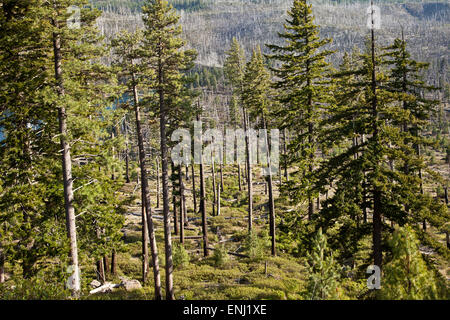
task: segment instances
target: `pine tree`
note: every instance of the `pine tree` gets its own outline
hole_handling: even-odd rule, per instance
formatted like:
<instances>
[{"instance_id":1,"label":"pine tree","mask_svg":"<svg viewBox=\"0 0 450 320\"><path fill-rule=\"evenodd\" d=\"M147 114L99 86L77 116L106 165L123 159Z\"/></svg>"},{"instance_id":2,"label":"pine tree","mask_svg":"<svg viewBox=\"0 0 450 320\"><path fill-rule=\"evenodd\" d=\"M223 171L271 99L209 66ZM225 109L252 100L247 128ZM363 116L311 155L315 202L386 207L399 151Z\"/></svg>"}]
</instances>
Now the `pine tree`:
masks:
<instances>
[{"instance_id":1,"label":"pine tree","mask_svg":"<svg viewBox=\"0 0 450 320\"><path fill-rule=\"evenodd\" d=\"M382 238L392 227L383 222L384 218L401 225L413 220L408 212L415 212L412 217L426 208L430 216L443 217L443 206L424 195L420 196L421 179L413 172L424 166L423 161L414 151L414 144L422 139L408 130L404 130L404 123L417 124L422 121L412 112L407 111L399 97L405 97L404 93L393 92L395 86L389 72L382 67L389 64L374 43L375 39L373 35L368 39L365 54L354 54L350 62L347 57L336 76L338 92L336 105L328 108L327 118L323 122L324 129L321 138L321 142L327 150L339 148L339 152L332 154L326 159L317 172L317 187L323 190L333 185L335 190L334 195L327 200L317 224L325 228L335 228L340 225L335 244L347 248L346 254L351 254L356 250L359 239L372 232L373 255L375 264L381 267L382 261ZM371 229L366 223L370 213L372 217ZM362 214L363 224L359 223Z\"/></svg>"},{"instance_id":2,"label":"pine tree","mask_svg":"<svg viewBox=\"0 0 450 320\"><path fill-rule=\"evenodd\" d=\"M445 211L429 195L425 194L423 186L425 182L424 170L436 180L442 179L439 173L427 167L421 156L421 148L428 146L433 146L433 141L421 135L428 121L436 112L437 100L426 99L426 95L438 89L426 84L422 78L422 74L428 67L427 63L419 62L413 59L407 49L407 44L402 35L402 39L395 39L393 44L383 49L384 64L390 68L389 79L385 87L393 95L397 105L405 114L405 118L402 123L392 123L398 125L404 133L404 144L410 147L404 151L405 155L399 170L411 178L408 182L416 187L409 194L405 192L406 203L405 208L409 215L408 217L411 222L421 222L426 230L426 221L439 228L445 221Z\"/></svg>"},{"instance_id":3,"label":"pine tree","mask_svg":"<svg viewBox=\"0 0 450 320\"><path fill-rule=\"evenodd\" d=\"M260 49L258 46L257 49L253 51L251 59L246 66L243 80L242 93L242 101L248 110L248 116L254 119L260 119L260 129L267 129L269 123L271 104L270 75L264 65L263 57ZM275 232L275 213L273 189L272 176L272 166L270 158L269 142L266 134L265 138L265 142L268 148L266 156L268 173L267 178L269 197L268 199L270 235L272 239L272 255L276 255Z\"/></svg>"},{"instance_id":4,"label":"pine tree","mask_svg":"<svg viewBox=\"0 0 450 320\"><path fill-rule=\"evenodd\" d=\"M30 278L37 273L45 258L62 255L66 248L60 240L65 238L63 224L57 223L64 220L64 215L58 204L63 201L57 187L48 187L49 185L60 186L59 182L60 168L57 153L60 147L50 140L57 132L57 123L54 114L42 100L44 88L51 70L44 57L51 54L49 42L43 25L38 23L41 18L40 1L18 2L3 2L0 11L0 81L2 89L0 95L0 169L2 173L0 177L0 248L2 259L2 268L7 261L13 268L20 264L24 278Z\"/></svg>"},{"instance_id":5,"label":"pine tree","mask_svg":"<svg viewBox=\"0 0 450 320\"><path fill-rule=\"evenodd\" d=\"M309 277L307 285L307 298L311 300L320 300L337 298L337 292L340 276L340 272L338 263L335 260L327 244L327 239L321 228L319 228L313 240L312 252L307 257L308 261Z\"/></svg>"},{"instance_id":6,"label":"pine tree","mask_svg":"<svg viewBox=\"0 0 450 320\"><path fill-rule=\"evenodd\" d=\"M179 19L172 6L163 0L148 1L143 7L144 33L144 39L142 48L144 52L144 63L147 69L152 71L149 87L155 90L157 98L156 106L160 119L160 129L162 169L163 210L164 220L166 285L166 299L174 300L173 281L172 241L170 229L168 175L168 135L167 126L172 118L177 119L180 115L183 93L183 76L181 72L190 67L194 56L194 51L183 50L184 42L180 37L182 30L178 23Z\"/></svg>"},{"instance_id":7,"label":"pine tree","mask_svg":"<svg viewBox=\"0 0 450 320\"><path fill-rule=\"evenodd\" d=\"M126 80L127 89L132 92L139 152L139 159L141 174L141 186L142 196L141 198L143 211L142 216L143 275L143 282L146 282L148 266L147 239L150 238L150 245L151 249L155 291L155 299L158 300L162 299L159 265L159 260L150 202L150 190L149 190L145 157L145 151L141 117L141 104L139 100L139 92L138 87L142 74L140 71L141 67L137 61L140 56L140 47L142 39L142 33L138 31L133 34L124 31L120 36L113 40L112 45L116 53L121 61L118 66Z\"/></svg>"},{"instance_id":8,"label":"pine tree","mask_svg":"<svg viewBox=\"0 0 450 320\"><path fill-rule=\"evenodd\" d=\"M32 81L23 81L19 88L26 90L18 95L26 99L20 103L21 114L27 114L25 108L32 107L26 118L21 119L13 105L1 110L10 114L15 122L22 123L22 129L15 131L24 137L21 149L27 162L23 176L33 188L26 187L34 194L27 194L31 202L13 201L21 206L24 213L16 225L18 229L6 234L12 239L20 237L20 233L31 227L29 234L35 239L16 251L22 259L24 273L30 275L37 269L37 261L47 256L58 256L64 264L67 260L64 256L69 251L73 273L71 287L73 294L78 296L80 289L78 251L91 249L94 243L98 250L91 255L98 259L104 255L107 247L120 247L120 231L124 218L120 215L122 204L115 194L121 185L118 181L112 182L112 177L117 165L114 152L119 147L120 141L110 136L119 115L117 111L110 108L117 92L114 77L108 68L98 63L105 52L94 24L100 11L83 8L84 1L33 1L26 5L26 19L19 19L29 27L10 44L32 48L25 55L9 50L13 57L25 58L22 69ZM70 14L66 10L71 5L78 5L81 9L81 23L79 29L72 29L68 22ZM61 198L64 193L66 209L66 226L70 241L70 246L61 245L63 231L61 222ZM14 145L7 140L15 136L9 132L11 126L6 125L5 152ZM82 237L77 237L75 218L82 233ZM60 179L63 175L64 192L60 194ZM38 249L42 243L48 254L41 254ZM1 161L3 165L19 168L16 164ZM25 175L28 170L33 173L29 178ZM27 251L33 260L26 259ZM60 145L56 144L55 138L60 140ZM18 76L26 75L19 71ZM1 73L6 76L11 73Z\"/></svg>"},{"instance_id":9,"label":"pine tree","mask_svg":"<svg viewBox=\"0 0 450 320\"><path fill-rule=\"evenodd\" d=\"M402 228L398 228L393 234L389 242L390 247L392 251L392 260L386 264L383 272L382 287L379 294L381 299L396 300L413 300L436 299L437 295L436 281L433 273L428 270L419 250L419 244L414 231L411 227L406 226Z\"/></svg>"},{"instance_id":10,"label":"pine tree","mask_svg":"<svg viewBox=\"0 0 450 320\"><path fill-rule=\"evenodd\" d=\"M250 122L245 103L243 101L244 82L245 62L245 54L236 38L233 38L230 50L226 52L227 56L224 65L224 73L228 81L232 88L232 95L238 97L239 103L242 110L243 120L242 118L244 131L246 133L245 137L246 173L248 200L248 207L249 233L252 229L253 217L253 202L252 159L250 158L251 142L247 132L250 128ZM240 163L238 163L238 172L239 186L240 184Z\"/></svg>"},{"instance_id":11,"label":"pine tree","mask_svg":"<svg viewBox=\"0 0 450 320\"><path fill-rule=\"evenodd\" d=\"M226 53L226 57L223 68L224 68L224 74L232 88L233 95L235 96L239 95L239 93L242 87L243 83L244 72L246 60L245 57L245 52L236 38L233 38L230 48Z\"/></svg>"},{"instance_id":12,"label":"pine tree","mask_svg":"<svg viewBox=\"0 0 450 320\"><path fill-rule=\"evenodd\" d=\"M314 193L312 188L313 178L313 169L317 162L315 155L318 148L317 139L319 127L317 126L323 105L330 102L329 89L326 80L328 65L325 59L332 53L323 47L330 43L331 39L320 39L318 26L314 24L314 18L311 7L305 0L295 0L288 14L289 18L284 26L285 32L279 33L279 37L285 40L284 46L268 45L273 53L267 56L275 62L279 62L279 66L272 69L278 79L274 83L274 88L280 91L277 98L282 106L279 115L279 122L283 124L280 129L288 128L290 132L297 133L291 139L289 147L289 165L299 167L292 175L292 179L287 184L285 190L294 203L298 204L307 201L308 205L308 216L311 221L314 209L313 204Z\"/></svg>"}]
</instances>

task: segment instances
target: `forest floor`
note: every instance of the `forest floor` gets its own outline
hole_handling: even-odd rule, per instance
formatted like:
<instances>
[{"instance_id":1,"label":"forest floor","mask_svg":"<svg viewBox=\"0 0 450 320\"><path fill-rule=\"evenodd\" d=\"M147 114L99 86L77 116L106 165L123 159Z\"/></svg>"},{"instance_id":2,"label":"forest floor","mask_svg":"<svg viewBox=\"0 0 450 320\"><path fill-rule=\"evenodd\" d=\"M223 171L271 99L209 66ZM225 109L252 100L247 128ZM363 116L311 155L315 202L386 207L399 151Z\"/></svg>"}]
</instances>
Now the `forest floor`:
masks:
<instances>
[{"instance_id":1,"label":"forest floor","mask_svg":"<svg viewBox=\"0 0 450 320\"><path fill-rule=\"evenodd\" d=\"M173 274L176 299L298 299L305 282L305 261L282 253L275 257L270 256L270 251L266 249L263 257L253 259L231 255L223 261L216 257L213 250L209 250L209 257L203 257L202 239L185 239L185 248L189 255L189 260L187 264L175 266ZM220 242L229 252L245 255L242 248L248 229L248 223L245 186L239 191L235 181L236 177L235 173L224 169L224 190L222 195L220 216L212 216L212 180L210 175L206 180L209 248L216 248ZM125 275L130 278L142 279L141 240L141 210L140 199L136 199L134 205L129 207L124 231L126 244L128 248L127 252L120 253L118 260L118 276ZM254 229L259 233L268 227L268 220L265 208L265 187L261 180L254 183ZM201 236L201 216L199 212L193 213L192 179L185 181L186 190L187 210L189 225L185 227L185 236ZM112 293L96 294L90 298L109 299L151 299L153 295L153 279L151 273L147 282L142 290L127 293L123 290L118 290ZM164 285L164 242L162 208L155 208L153 212L159 255L162 281ZM174 233L174 226L172 221L172 240L175 247L180 242L180 237ZM136 182L125 186L124 192L132 192L135 188ZM196 189L201 184L196 171ZM155 180L150 182L151 189L156 190ZM154 191L151 195L153 204L156 202L156 195ZM220 178L218 173L216 183L220 183Z\"/></svg>"},{"instance_id":2,"label":"forest floor","mask_svg":"<svg viewBox=\"0 0 450 320\"><path fill-rule=\"evenodd\" d=\"M203 257L202 238L185 240L185 248L189 255L189 261L179 265L175 264L173 276L176 299L194 300L199 299L304 299L308 273L305 257L295 257L279 250L276 257L270 256L270 246L265 242L262 256L253 259L240 256L228 255L224 262L214 250L209 250L209 257ZM210 168L206 169L208 232L209 247L217 249L219 244L224 246L228 252L246 254L243 249L248 229L247 192L243 179L242 192L237 187L237 173L234 167L224 166L224 190L221 195L221 216L212 216L212 182ZM114 277L109 276L108 282L119 283L118 276L142 280L141 207L139 193L136 181L126 185L123 190L124 194L135 194L136 198L127 211L126 224L123 230L126 250L118 254L118 274ZM259 173L260 169L256 167L254 185L254 229L262 236L268 229L268 209L266 205L267 197L263 180ZM142 289L130 292L120 288L112 292L87 296L88 299L153 299L153 278L151 267L148 279ZM201 236L201 214L193 211L192 180L189 171L189 180L185 179L187 210L189 225L185 227L185 236ZM160 208L152 209L154 220L161 272L161 281L164 285L164 243L162 201L161 197ZM365 281L354 281L350 277L343 279L338 296L342 299L356 299L367 292ZM422 252L428 255L448 282L450 276L450 260L423 246ZM285 212L291 209L278 196L279 178L274 177L276 213ZM428 233L441 244L445 244L445 235L429 227ZM150 179L152 208L156 206L156 180ZM176 263L176 247L180 242L180 237L174 233L174 226L172 220L172 239L174 247L174 259ZM438 160L436 167L448 173L448 166ZM196 189L201 185L196 171ZM220 183L220 176L217 172L216 183ZM366 251L371 251L368 243ZM89 281L95 278L95 270L92 277ZM169 211L173 212L172 205Z\"/></svg>"}]
</instances>

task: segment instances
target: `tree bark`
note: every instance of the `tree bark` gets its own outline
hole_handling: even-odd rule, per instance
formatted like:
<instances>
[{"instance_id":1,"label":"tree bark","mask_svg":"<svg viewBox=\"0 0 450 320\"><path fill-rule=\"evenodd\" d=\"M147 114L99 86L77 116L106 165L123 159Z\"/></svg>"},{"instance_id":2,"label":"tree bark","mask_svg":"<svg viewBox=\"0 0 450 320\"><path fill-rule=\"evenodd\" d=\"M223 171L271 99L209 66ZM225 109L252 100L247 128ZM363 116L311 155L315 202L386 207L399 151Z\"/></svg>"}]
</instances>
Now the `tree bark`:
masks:
<instances>
[{"instance_id":1,"label":"tree bark","mask_svg":"<svg viewBox=\"0 0 450 320\"><path fill-rule=\"evenodd\" d=\"M444 199L447 206L449 204L448 195L448 187L446 187L448 186L444 187Z\"/></svg>"},{"instance_id":2,"label":"tree bark","mask_svg":"<svg viewBox=\"0 0 450 320\"><path fill-rule=\"evenodd\" d=\"M147 282L147 278L149 270L148 251L148 227L146 219L146 209L145 190L141 190L141 220L142 228L141 232L142 254L142 281L144 284Z\"/></svg>"},{"instance_id":3,"label":"tree bark","mask_svg":"<svg viewBox=\"0 0 450 320\"><path fill-rule=\"evenodd\" d=\"M143 253L145 258L145 249L144 245L148 236L150 243L153 265L155 296L156 301L162 299L158 252L150 204L150 193L149 191L147 173L145 167L145 154L143 137L142 132L140 111L137 88L135 77L135 73L132 74L133 86L133 93L137 135L138 139L138 148L141 176L142 216L143 229L142 233ZM146 277L145 271L146 267L143 267L143 278ZM148 265L148 259L147 261L147 267Z\"/></svg>"},{"instance_id":4,"label":"tree bark","mask_svg":"<svg viewBox=\"0 0 450 320\"><path fill-rule=\"evenodd\" d=\"M112 250L111 259L111 273L112 275L116 275L117 270L116 269L117 262L116 261L117 257L116 256L116 250L114 249Z\"/></svg>"},{"instance_id":5,"label":"tree bark","mask_svg":"<svg viewBox=\"0 0 450 320\"><path fill-rule=\"evenodd\" d=\"M191 168L192 174L191 172L192 180L192 192L193 196L194 210L195 214L197 211L197 198L196 194L195 177L195 167L194 169L195 164L193 163L191 164Z\"/></svg>"},{"instance_id":6,"label":"tree bark","mask_svg":"<svg viewBox=\"0 0 450 320\"><path fill-rule=\"evenodd\" d=\"M101 259L97 261L97 278L100 282L105 283L106 279L105 278L105 273L103 260L101 257Z\"/></svg>"},{"instance_id":7,"label":"tree bark","mask_svg":"<svg viewBox=\"0 0 450 320\"><path fill-rule=\"evenodd\" d=\"M163 87L164 81L161 58L159 58L158 65L159 102L160 112L160 131L161 147L162 169L163 206L164 225L165 245L165 260L166 278L165 276L166 284L166 300L174 300L173 281L173 266L172 249L171 228L170 223L169 200L168 165L168 152L166 132L167 118L166 120L167 115L166 104Z\"/></svg>"},{"instance_id":8,"label":"tree bark","mask_svg":"<svg viewBox=\"0 0 450 320\"><path fill-rule=\"evenodd\" d=\"M128 138L128 124L127 119L125 116L124 124L125 142L125 157L126 171L125 173L126 183L130 183L129 164L129 148L128 143L129 145Z\"/></svg>"},{"instance_id":9,"label":"tree bark","mask_svg":"<svg viewBox=\"0 0 450 320\"><path fill-rule=\"evenodd\" d=\"M182 167L180 164L178 173L179 179L180 201L180 243L184 245L184 213L184 191L183 178Z\"/></svg>"},{"instance_id":10,"label":"tree bark","mask_svg":"<svg viewBox=\"0 0 450 320\"><path fill-rule=\"evenodd\" d=\"M220 188L222 192L224 191L224 187L223 170L223 159L221 159L220 166Z\"/></svg>"},{"instance_id":11,"label":"tree bark","mask_svg":"<svg viewBox=\"0 0 450 320\"><path fill-rule=\"evenodd\" d=\"M104 269L105 271L105 275L109 273L110 273L110 267L108 259L108 257L106 254L103 258Z\"/></svg>"},{"instance_id":12,"label":"tree bark","mask_svg":"<svg viewBox=\"0 0 450 320\"><path fill-rule=\"evenodd\" d=\"M247 120L248 122L247 115L245 109L243 109L244 119L244 129L245 133L246 153L247 175L248 198L248 218L249 222L248 229L250 233L252 230L253 217L252 219L253 212L253 199L252 176L252 172L250 154L250 139L247 133Z\"/></svg>"},{"instance_id":13,"label":"tree bark","mask_svg":"<svg viewBox=\"0 0 450 320\"><path fill-rule=\"evenodd\" d=\"M275 214L274 199L273 188L272 169L270 149L269 143L267 135L266 136L267 154L268 168L267 183L269 195L268 203L269 209L269 222L271 241L271 253L274 257L276 254L276 242L275 219ZM267 122L263 117L264 128L267 133Z\"/></svg>"},{"instance_id":14,"label":"tree bark","mask_svg":"<svg viewBox=\"0 0 450 320\"><path fill-rule=\"evenodd\" d=\"M0 252L0 283L4 283L6 279L5 278L5 259L4 254L1 250Z\"/></svg>"},{"instance_id":15,"label":"tree bark","mask_svg":"<svg viewBox=\"0 0 450 320\"><path fill-rule=\"evenodd\" d=\"M209 253L208 250L208 234L207 229L206 208L206 196L204 174L203 160L203 156L201 157L200 168L200 207L202 218L202 224L203 242L204 256L207 257ZM197 116L197 121L199 121L199 116Z\"/></svg>"},{"instance_id":16,"label":"tree bark","mask_svg":"<svg viewBox=\"0 0 450 320\"><path fill-rule=\"evenodd\" d=\"M177 211L177 205L178 207L177 199L175 183L175 168L173 163L171 163L172 175L171 173L172 187L172 197L173 213L174 233L176 235L178 235L178 223L177 216L178 218ZM180 209L180 213L181 215L181 211ZM181 199L180 202L181 204Z\"/></svg>"},{"instance_id":17,"label":"tree bark","mask_svg":"<svg viewBox=\"0 0 450 320\"><path fill-rule=\"evenodd\" d=\"M217 199L216 203L217 207L216 212L217 216L220 216L221 208L221 185L218 185L217 188Z\"/></svg>"},{"instance_id":18,"label":"tree bark","mask_svg":"<svg viewBox=\"0 0 450 320\"><path fill-rule=\"evenodd\" d=\"M212 174L212 178L213 196L213 203L212 210L213 208L212 215L215 216L216 214L216 202L217 204L216 197L217 197L216 192L216 182L215 171L215 167L214 158L212 152L211 153L211 163L212 167L211 168Z\"/></svg>"},{"instance_id":19,"label":"tree bark","mask_svg":"<svg viewBox=\"0 0 450 320\"><path fill-rule=\"evenodd\" d=\"M284 174L286 181L289 181L288 167L287 162L287 131L285 127L283 130L283 144L284 162L283 160L284 168Z\"/></svg>"},{"instance_id":20,"label":"tree bark","mask_svg":"<svg viewBox=\"0 0 450 320\"><path fill-rule=\"evenodd\" d=\"M382 222L382 216L381 212L382 208L381 199L381 191L374 185L373 196L373 244L374 264L378 266L381 270L382 266L382 249L381 244ZM375 41L374 30L372 27L371 32L371 47L372 69L372 78L371 85L373 97L372 96L373 137L375 141L378 141L378 126L377 93L376 89L377 87L376 76L375 45ZM372 22L372 26L374 25L373 14L372 10L371 16ZM373 7L373 0L371 0L371 4Z\"/></svg>"},{"instance_id":21,"label":"tree bark","mask_svg":"<svg viewBox=\"0 0 450 320\"><path fill-rule=\"evenodd\" d=\"M68 132L67 125L67 116L65 107L61 106L58 106L59 129L60 137L60 141L62 152L62 165L66 219L66 223L68 234L70 241L70 249L71 263L73 270L70 287L73 296L77 297L81 291L78 257L77 235L76 230L75 211L73 203L74 199L73 187L72 170L71 155L70 146L67 137ZM54 32L52 36L53 44L55 78L57 86L56 89L59 97L63 97L65 93L62 76L62 60L61 39L59 34ZM59 29L58 21L53 19L52 18L52 23L55 28Z\"/></svg>"},{"instance_id":22,"label":"tree bark","mask_svg":"<svg viewBox=\"0 0 450 320\"><path fill-rule=\"evenodd\" d=\"M238 179L239 191L242 191L242 187L241 174L241 167L239 163L238 162L237 168L238 166Z\"/></svg>"},{"instance_id":23,"label":"tree bark","mask_svg":"<svg viewBox=\"0 0 450 320\"><path fill-rule=\"evenodd\" d=\"M157 176L157 194L156 192L157 198L157 208L161 207L160 206L160 179L159 160L157 156L156 158Z\"/></svg>"}]
</instances>

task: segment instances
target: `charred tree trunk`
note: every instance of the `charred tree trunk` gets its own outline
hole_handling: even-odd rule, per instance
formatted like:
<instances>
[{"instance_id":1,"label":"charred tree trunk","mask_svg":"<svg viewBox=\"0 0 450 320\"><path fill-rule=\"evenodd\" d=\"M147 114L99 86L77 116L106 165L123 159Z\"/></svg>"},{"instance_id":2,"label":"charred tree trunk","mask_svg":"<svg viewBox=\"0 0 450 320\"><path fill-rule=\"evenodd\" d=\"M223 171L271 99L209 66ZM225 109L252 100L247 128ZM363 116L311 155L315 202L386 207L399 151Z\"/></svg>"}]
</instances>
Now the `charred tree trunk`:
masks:
<instances>
[{"instance_id":1,"label":"charred tree trunk","mask_svg":"<svg viewBox=\"0 0 450 320\"><path fill-rule=\"evenodd\" d=\"M103 258L103 262L105 273L105 275L109 273L110 273L110 267L108 259L108 257L106 254Z\"/></svg>"},{"instance_id":2,"label":"charred tree trunk","mask_svg":"<svg viewBox=\"0 0 450 320\"><path fill-rule=\"evenodd\" d=\"M276 254L276 240L275 221L275 217L274 196L273 189L272 168L270 147L267 135L266 136L267 154L268 168L267 183L269 195L268 203L269 209L269 224L271 240L271 253L274 257ZM264 128L267 133L267 122L263 117Z\"/></svg>"},{"instance_id":3,"label":"charred tree trunk","mask_svg":"<svg viewBox=\"0 0 450 320\"><path fill-rule=\"evenodd\" d=\"M156 184L157 190L156 194L157 198L157 208L161 207L160 206L160 175L159 160L157 156L156 158L156 163L157 173L156 171L157 179L157 186Z\"/></svg>"},{"instance_id":4,"label":"charred tree trunk","mask_svg":"<svg viewBox=\"0 0 450 320\"><path fill-rule=\"evenodd\" d=\"M203 244L204 256L207 257L209 253L208 250L208 232L207 228L206 209L206 197L205 182L204 171L203 160L203 156L201 156L200 167L200 207L202 219ZM199 121L199 116L197 116L197 121Z\"/></svg>"},{"instance_id":5,"label":"charred tree trunk","mask_svg":"<svg viewBox=\"0 0 450 320\"><path fill-rule=\"evenodd\" d=\"M220 188L222 193L224 190L224 186L223 169L224 169L223 162L223 157L221 157L220 164Z\"/></svg>"},{"instance_id":6,"label":"charred tree trunk","mask_svg":"<svg viewBox=\"0 0 450 320\"><path fill-rule=\"evenodd\" d=\"M193 197L194 211L196 214L197 210L197 197L196 193L195 176L195 167L194 169L195 164L193 163L191 164L191 168L192 174L191 172L192 182L192 193Z\"/></svg>"},{"instance_id":7,"label":"charred tree trunk","mask_svg":"<svg viewBox=\"0 0 450 320\"><path fill-rule=\"evenodd\" d=\"M247 175L248 198L248 218L249 222L248 229L250 233L252 231L253 213L253 199L252 176L252 171L250 155L250 138L247 133L248 128L247 121L248 121L247 116L245 109L243 109L244 119L244 130L246 134L245 135L246 153Z\"/></svg>"},{"instance_id":8,"label":"charred tree trunk","mask_svg":"<svg viewBox=\"0 0 450 320\"><path fill-rule=\"evenodd\" d=\"M147 282L147 278L149 269L148 254L148 226L146 220L146 208L145 191L141 189L141 220L142 230L141 234L142 252L142 282L145 283Z\"/></svg>"},{"instance_id":9,"label":"charred tree trunk","mask_svg":"<svg viewBox=\"0 0 450 320\"><path fill-rule=\"evenodd\" d=\"M183 181L182 166L180 165L178 169L179 169L179 175L178 173L179 179L180 201L180 243L184 245L184 216L185 214L184 210L185 206L184 205L184 188Z\"/></svg>"},{"instance_id":10,"label":"charred tree trunk","mask_svg":"<svg viewBox=\"0 0 450 320\"><path fill-rule=\"evenodd\" d=\"M111 273L113 276L116 275L117 271L116 269L117 265L117 257L116 250L114 249L112 250L111 259Z\"/></svg>"},{"instance_id":11,"label":"charred tree trunk","mask_svg":"<svg viewBox=\"0 0 450 320\"><path fill-rule=\"evenodd\" d=\"M101 283L105 283L106 279L105 276L105 272L103 259L101 259L97 261L97 278Z\"/></svg>"},{"instance_id":12,"label":"charred tree trunk","mask_svg":"<svg viewBox=\"0 0 450 320\"><path fill-rule=\"evenodd\" d=\"M238 179L239 191L242 191L242 187L241 174L242 176L241 171L241 166L239 162L237 166L238 170Z\"/></svg>"},{"instance_id":13,"label":"charred tree trunk","mask_svg":"<svg viewBox=\"0 0 450 320\"><path fill-rule=\"evenodd\" d=\"M284 168L284 174L286 181L289 181L288 167L287 158L287 131L285 127L283 130L283 146L284 162L283 160Z\"/></svg>"},{"instance_id":14,"label":"charred tree trunk","mask_svg":"<svg viewBox=\"0 0 450 320\"><path fill-rule=\"evenodd\" d=\"M217 190L217 202L216 200L217 207L216 212L217 216L219 216L221 211L221 189L222 189L220 185L218 185Z\"/></svg>"},{"instance_id":15,"label":"charred tree trunk","mask_svg":"<svg viewBox=\"0 0 450 320\"><path fill-rule=\"evenodd\" d=\"M177 209L178 204L177 199L177 195L175 179L176 174L175 171L174 165L172 162L171 166L172 172L171 176L172 184L172 194L173 214L174 230L174 234L178 236L178 232Z\"/></svg>"},{"instance_id":16,"label":"charred tree trunk","mask_svg":"<svg viewBox=\"0 0 450 320\"><path fill-rule=\"evenodd\" d=\"M5 259L4 254L1 250L0 252L0 283L4 283L6 279L5 274Z\"/></svg>"},{"instance_id":17,"label":"charred tree trunk","mask_svg":"<svg viewBox=\"0 0 450 320\"><path fill-rule=\"evenodd\" d=\"M125 173L126 183L130 183L129 164L129 153L128 130L128 124L127 119L125 116L124 125L125 143L125 159L126 169Z\"/></svg>"},{"instance_id":18,"label":"charred tree trunk","mask_svg":"<svg viewBox=\"0 0 450 320\"><path fill-rule=\"evenodd\" d=\"M212 152L211 155L211 165L212 181L213 193L213 197L212 216L216 216L216 202L217 204L216 197L217 197L216 192L216 186L215 167L215 163L214 158Z\"/></svg>"},{"instance_id":19,"label":"charred tree trunk","mask_svg":"<svg viewBox=\"0 0 450 320\"><path fill-rule=\"evenodd\" d=\"M444 199L447 206L449 204L448 197L448 189L447 185L444 189Z\"/></svg>"}]
</instances>

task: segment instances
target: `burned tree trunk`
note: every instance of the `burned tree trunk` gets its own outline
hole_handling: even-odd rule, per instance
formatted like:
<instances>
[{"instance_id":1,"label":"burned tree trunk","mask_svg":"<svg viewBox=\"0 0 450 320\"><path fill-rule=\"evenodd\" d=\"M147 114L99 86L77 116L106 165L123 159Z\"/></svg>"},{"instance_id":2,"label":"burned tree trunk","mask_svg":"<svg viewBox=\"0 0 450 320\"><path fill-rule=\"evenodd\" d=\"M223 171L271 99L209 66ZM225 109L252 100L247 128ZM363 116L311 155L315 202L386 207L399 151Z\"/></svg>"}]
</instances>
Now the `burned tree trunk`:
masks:
<instances>
[{"instance_id":1,"label":"burned tree trunk","mask_svg":"<svg viewBox=\"0 0 450 320\"><path fill-rule=\"evenodd\" d=\"M175 179L176 176L174 164L172 162L171 166L172 172L171 176L172 186L172 196L173 214L174 230L174 234L177 235L178 235L178 229L177 212L177 208L178 204L177 199L177 195Z\"/></svg>"},{"instance_id":2,"label":"burned tree trunk","mask_svg":"<svg viewBox=\"0 0 450 320\"><path fill-rule=\"evenodd\" d=\"M212 152L211 153L211 162L212 168L211 166L212 181L213 193L213 197L212 216L215 216L216 214L216 202L217 204L216 197L216 184L215 169L215 165L214 158Z\"/></svg>"},{"instance_id":3,"label":"burned tree trunk","mask_svg":"<svg viewBox=\"0 0 450 320\"><path fill-rule=\"evenodd\" d=\"M204 256L207 257L209 253L208 250L208 234L207 230L206 207L206 200L205 181L204 172L203 159L203 155L201 155L200 158L200 165L199 163L200 171L200 205L202 224L203 244ZM197 115L197 121L201 120L200 119L199 115Z\"/></svg>"},{"instance_id":4,"label":"burned tree trunk","mask_svg":"<svg viewBox=\"0 0 450 320\"><path fill-rule=\"evenodd\" d=\"M117 264L116 259L117 259L116 254L116 250L114 249L112 250L111 259L111 273L112 275L116 275L117 270L116 269Z\"/></svg>"},{"instance_id":5,"label":"burned tree trunk","mask_svg":"<svg viewBox=\"0 0 450 320\"><path fill-rule=\"evenodd\" d=\"M185 214L184 209L185 208L184 203L184 189L183 180L182 167L180 164L178 173L179 179L180 201L180 244L184 244L184 217Z\"/></svg>"},{"instance_id":6,"label":"burned tree trunk","mask_svg":"<svg viewBox=\"0 0 450 320\"><path fill-rule=\"evenodd\" d=\"M6 279L5 278L5 259L4 254L0 249L0 283L4 283Z\"/></svg>"},{"instance_id":7,"label":"burned tree trunk","mask_svg":"<svg viewBox=\"0 0 450 320\"><path fill-rule=\"evenodd\" d=\"M194 167L195 165L193 162L191 165L192 174L191 172L192 180L192 193L193 197L194 211L196 214L197 210L197 197L196 193L195 176L195 171Z\"/></svg>"},{"instance_id":8,"label":"burned tree trunk","mask_svg":"<svg viewBox=\"0 0 450 320\"><path fill-rule=\"evenodd\" d=\"M156 207L159 208L160 206L160 175L159 164L159 160L157 156L156 158L156 170L157 168L156 175L157 181L156 185L157 189L156 193L157 201Z\"/></svg>"},{"instance_id":9,"label":"burned tree trunk","mask_svg":"<svg viewBox=\"0 0 450 320\"><path fill-rule=\"evenodd\" d=\"M248 121L247 116L245 109L243 110L244 118L244 131L246 132L245 136L246 152L247 177L248 195L248 218L249 222L248 229L250 233L252 231L253 213L253 198L252 175L252 171L250 155L250 138L248 135L247 128L248 130L247 121Z\"/></svg>"}]
</instances>

